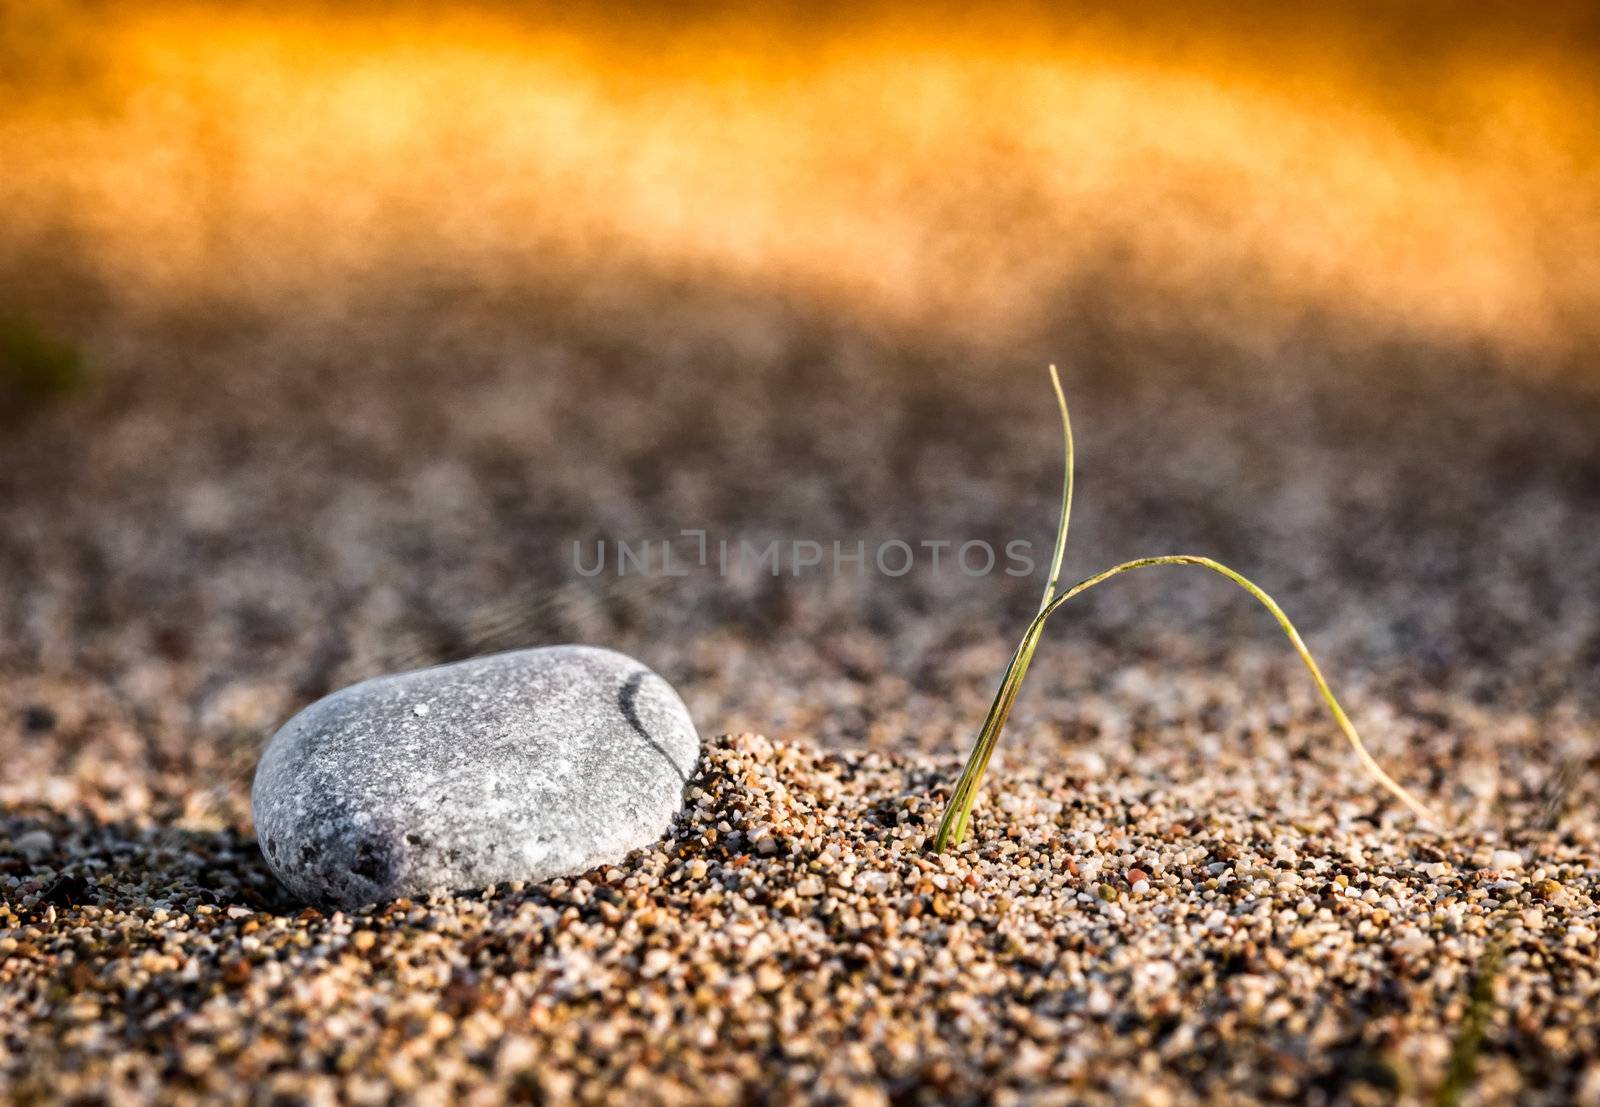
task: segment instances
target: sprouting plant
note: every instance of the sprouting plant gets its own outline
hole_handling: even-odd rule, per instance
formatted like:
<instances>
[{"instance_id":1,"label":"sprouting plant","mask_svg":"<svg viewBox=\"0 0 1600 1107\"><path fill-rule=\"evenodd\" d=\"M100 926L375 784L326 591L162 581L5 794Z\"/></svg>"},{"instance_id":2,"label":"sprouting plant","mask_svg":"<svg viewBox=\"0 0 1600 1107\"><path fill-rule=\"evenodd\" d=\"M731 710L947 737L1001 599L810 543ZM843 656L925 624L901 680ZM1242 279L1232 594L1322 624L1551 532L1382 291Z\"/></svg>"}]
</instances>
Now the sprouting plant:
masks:
<instances>
[{"instance_id":1,"label":"sprouting plant","mask_svg":"<svg viewBox=\"0 0 1600 1107\"><path fill-rule=\"evenodd\" d=\"M1125 571L1155 565L1193 565L1205 567L1233 581L1266 607L1278 623L1311 675L1327 707L1368 773L1424 821L1435 822L1431 813L1375 761L1333 693L1301 637L1282 609L1265 591L1239 573L1210 558L1192 555L1168 555L1131 560L1086 578L1058 593L1073 494L1074 474L1074 447L1068 408L1054 364L1049 370L1062 420L1065 449L1065 475L1060 516L1049 578L1038 610L1011 659L998 692L953 791L936 836L935 849L941 852L964 841L980 784L1018 694L1049 617L1071 598Z\"/></svg>"}]
</instances>

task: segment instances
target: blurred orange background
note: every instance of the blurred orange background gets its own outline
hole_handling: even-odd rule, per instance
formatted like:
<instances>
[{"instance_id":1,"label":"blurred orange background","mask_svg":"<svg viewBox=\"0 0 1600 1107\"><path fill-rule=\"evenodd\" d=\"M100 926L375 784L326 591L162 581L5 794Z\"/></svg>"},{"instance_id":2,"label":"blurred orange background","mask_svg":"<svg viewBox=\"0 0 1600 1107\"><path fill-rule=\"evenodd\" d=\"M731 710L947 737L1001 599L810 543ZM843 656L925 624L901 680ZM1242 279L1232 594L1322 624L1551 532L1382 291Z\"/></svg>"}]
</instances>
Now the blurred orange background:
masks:
<instances>
[{"instance_id":1,"label":"blurred orange background","mask_svg":"<svg viewBox=\"0 0 1600 1107\"><path fill-rule=\"evenodd\" d=\"M1268 350L1310 317L1358 333L1492 347L1530 373L1581 367L1600 318L1600 101L1592 61L1593 19L1545 8L1534 20L1445 6L1270 17L1246 8L1181 7L1135 18L1101 10L850 14L840 10L532 14L457 5L362 9L28 3L5 9L0 97L0 287L27 308L59 314L77 298L137 313L205 301L316 316L419 282L493 290L580 273L588 282L635 270L771 290L927 341L1016 348L1074 297L1110 297L1122 318L1159 328L1172 320Z\"/></svg>"}]
</instances>

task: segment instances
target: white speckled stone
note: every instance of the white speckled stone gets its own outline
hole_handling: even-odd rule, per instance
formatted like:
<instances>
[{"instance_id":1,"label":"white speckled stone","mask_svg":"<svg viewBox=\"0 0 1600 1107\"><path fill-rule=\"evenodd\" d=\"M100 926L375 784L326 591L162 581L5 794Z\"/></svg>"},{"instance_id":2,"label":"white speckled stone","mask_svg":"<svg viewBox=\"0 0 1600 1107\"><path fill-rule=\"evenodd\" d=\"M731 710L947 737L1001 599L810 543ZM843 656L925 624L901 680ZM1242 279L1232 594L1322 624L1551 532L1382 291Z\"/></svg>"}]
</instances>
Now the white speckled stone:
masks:
<instances>
[{"instance_id":1,"label":"white speckled stone","mask_svg":"<svg viewBox=\"0 0 1600 1107\"><path fill-rule=\"evenodd\" d=\"M578 646L559 646L505 653L363 682L331 694L294 716L270 740L257 768L252 797L257 838L272 870L294 894L311 903L341 907L515 880L536 881L613 862L664 835L682 804L682 791L699 755L699 737L682 701L668 683L639 662L614 651Z\"/></svg>"}]
</instances>

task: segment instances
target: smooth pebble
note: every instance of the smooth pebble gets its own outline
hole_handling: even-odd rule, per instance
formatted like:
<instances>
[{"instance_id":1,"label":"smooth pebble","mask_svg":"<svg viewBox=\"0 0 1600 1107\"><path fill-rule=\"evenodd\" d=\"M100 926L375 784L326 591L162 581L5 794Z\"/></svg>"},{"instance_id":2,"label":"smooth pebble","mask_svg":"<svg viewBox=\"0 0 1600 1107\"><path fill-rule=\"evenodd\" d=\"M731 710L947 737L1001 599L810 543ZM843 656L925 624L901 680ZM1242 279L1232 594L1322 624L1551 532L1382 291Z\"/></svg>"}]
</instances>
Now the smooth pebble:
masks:
<instances>
[{"instance_id":1,"label":"smooth pebble","mask_svg":"<svg viewBox=\"0 0 1600 1107\"><path fill-rule=\"evenodd\" d=\"M269 742L257 769L252 796L257 836L271 869L296 896L314 904L343 907L516 880L533 881L584 872L661 838L682 806L683 790L699 756L700 741L686 708L670 685L641 663L618 652L582 646L558 646L511 652L361 682L316 701L285 724Z\"/></svg>"}]
</instances>

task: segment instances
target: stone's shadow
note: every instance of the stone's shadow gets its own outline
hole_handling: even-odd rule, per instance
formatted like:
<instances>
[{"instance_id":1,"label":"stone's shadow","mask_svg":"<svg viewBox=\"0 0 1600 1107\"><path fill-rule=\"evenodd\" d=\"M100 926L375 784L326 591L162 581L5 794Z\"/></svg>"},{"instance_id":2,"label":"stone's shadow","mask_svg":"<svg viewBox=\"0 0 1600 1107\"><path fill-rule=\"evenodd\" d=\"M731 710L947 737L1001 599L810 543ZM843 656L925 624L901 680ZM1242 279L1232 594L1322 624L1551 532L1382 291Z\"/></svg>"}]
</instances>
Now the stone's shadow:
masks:
<instances>
[{"instance_id":1,"label":"stone's shadow","mask_svg":"<svg viewBox=\"0 0 1600 1107\"><path fill-rule=\"evenodd\" d=\"M191 915L197 907L243 907L254 913L288 916L300 914L306 907L278 882L252 833L240 826L203 830L127 820L104 820L82 811L62 814L34 804L0 804L0 904L25 925L45 918L52 907L59 914L90 906L139 913L160 908ZM625 682L618 695L618 708L630 726L650 748L661 756L686 786L692 774L649 731L640 716L637 702L644 680L654 675L642 667Z\"/></svg>"},{"instance_id":2,"label":"stone's shadow","mask_svg":"<svg viewBox=\"0 0 1600 1107\"><path fill-rule=\"evenodd\" d=\"M236 828L208 831L119 820L102 821L81 813L65 814L0 804L0 901L23 920L41 916L52 906L58 912L88 906L137 911L159 907L187 914L203 904L221 908L241 906L259 914L294 915L304 908L276 880L252 836Z\"/></svg>"},{"instance_id":3,"label":"stone's shadow","mask_svg":"<svg viewBox=\"0 0 1600 1107\"><path fill-rule=\"evenodd\" d=\"M630 725L644 740L647 744L664 758L680 778L682 784L687 785L690 775L648 731L638 717L636 701L644 679L653 675L648 669L641 668L630 676L619 693L618 706Z\"/></svg>"}]
</instances>

